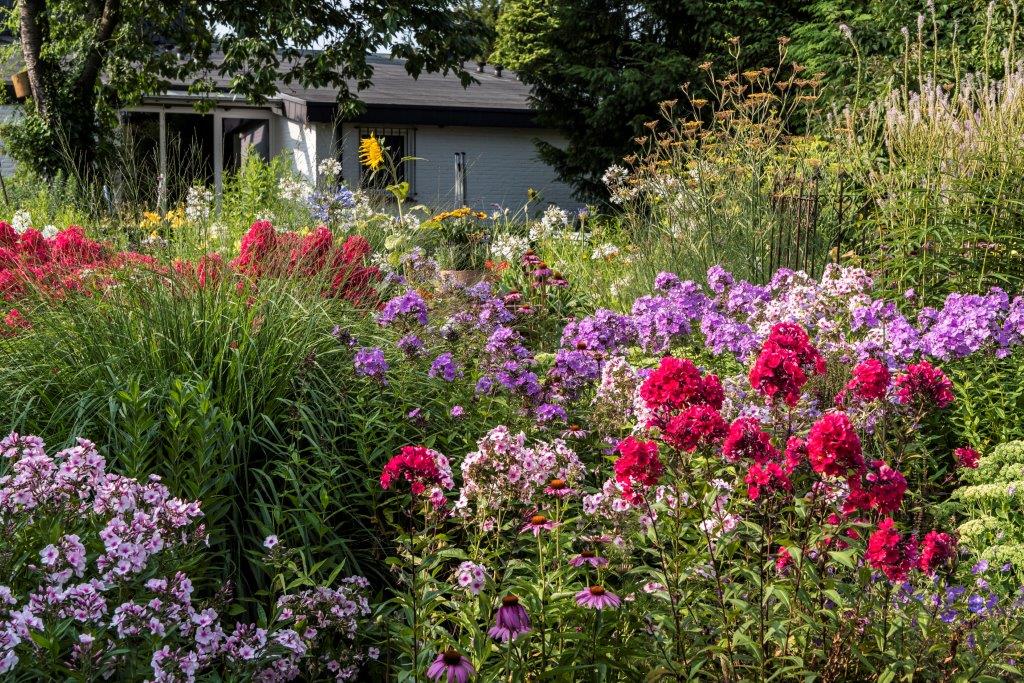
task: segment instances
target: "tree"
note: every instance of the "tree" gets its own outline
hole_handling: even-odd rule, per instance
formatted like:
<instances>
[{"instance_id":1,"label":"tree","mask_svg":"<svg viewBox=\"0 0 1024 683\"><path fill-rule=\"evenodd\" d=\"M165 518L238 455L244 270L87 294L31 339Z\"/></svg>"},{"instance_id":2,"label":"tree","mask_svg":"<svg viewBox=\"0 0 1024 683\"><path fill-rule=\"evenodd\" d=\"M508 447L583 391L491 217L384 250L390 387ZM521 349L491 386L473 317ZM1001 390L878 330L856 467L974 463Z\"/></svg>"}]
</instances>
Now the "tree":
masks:
<instances>
[{"instance_id":1,"label":"tree","mask_svg":"<svg viewBox=\"0 0 1024 683\"><path fill-rule=\"evenodd\" d=\"M371 86L373 69L365 57L387 47L393 56L406 59L406 68L413 77L426 70L457 74L466 86L473 80L461 63L480 51L481 22L449 0L288 0L179 0L17 0L7 17L8 27L18 36L33 96L23 119L5 129L9 150L20 161L49 175L59 170L91 172L120 110L139 101L143 95L163 91L171 83L191 82L192 93L212 93L216 76L228 79L229 90L257 102L277 92L277 81L297 82L305 86L337 88L344 111L358 110L358 90Z\"/></svg>"},{"instance_id":2,"label":"tree","mask_svg":"<svg viewBox=\"0 0 1024 683\"><path fill-rule=\"evenodd\" d=\"M773 64L777 59L777 39L799 15L801 3L785 0L535 0L505 0L499 19L496 49L492 59L518 72L520 79L531 87L539 124L562 131L567 143L564 148L538 142L540 155L584 197L604 196L600 178L606 168L631 150L632 138L643 130L643 123L655 119L661 101L678 98L680 85L697 79L700 62L727 55L727 40L732 36L743 36L744 56L753 65Z\"/></svg>"},{"instance_id":3,"label":"tree","mask_svg":"<svg viewBox=\"0 0 1024 683\"><path fill-rule=\"evenodd\" d=\"M474 60L481 64L486 64L492 56L495 41L497 37L496 26L501 9L502 0L461 0L460 5L464 11L477 20L480 26L480 32L479 36L480 46L479 54L474 55Z\"/></svg>"}]
</instances>

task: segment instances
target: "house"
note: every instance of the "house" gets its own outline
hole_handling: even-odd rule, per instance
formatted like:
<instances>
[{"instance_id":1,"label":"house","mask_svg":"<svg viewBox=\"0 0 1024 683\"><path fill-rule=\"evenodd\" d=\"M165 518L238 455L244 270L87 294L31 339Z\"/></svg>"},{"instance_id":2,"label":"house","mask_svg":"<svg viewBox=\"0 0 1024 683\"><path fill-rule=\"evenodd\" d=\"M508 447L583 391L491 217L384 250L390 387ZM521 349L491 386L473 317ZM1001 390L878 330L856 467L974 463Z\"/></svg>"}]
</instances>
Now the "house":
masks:
<instances>
[{"instance_id":1,"label":"house","mask_svg":"<svg viewBox=\"0 0 1024 683\"><path fill-rule=\"evenodd\" d=\"M531 189L539 193L541 202L569 208L579 207L570 190L538 156L535 139L559 144L558 133L538 127L529 103L529 89L512 74L487 67L473 74L479 82L464 89L456 76L425 73L415 80L405 71L404 61L374 54L369 59L374 68L373 85L358 95L366 105L363 113L351 118L340 117L335 90L278 83L279 93L257 106L223 90L213 94L214 108L202 115L193 106L199 96L189 94L185 85L145 98L141 104L123 113L123 123L141 132L165 173L173 155L186 148L199 151L200 172L220 191L226 173L238 167L251 153L267 159L283 154L292 161L295 171L313 183L324 159L335 158L341 163L343 181L350 187L370 187L370 172L359 164L359 140L372 134L381 139L395 158L415 157L398 168L400 178L410 184L410 200L438 210L464 204L488 211L497 205L515 210L523 206Z\"/></svg>"}]
</instances>

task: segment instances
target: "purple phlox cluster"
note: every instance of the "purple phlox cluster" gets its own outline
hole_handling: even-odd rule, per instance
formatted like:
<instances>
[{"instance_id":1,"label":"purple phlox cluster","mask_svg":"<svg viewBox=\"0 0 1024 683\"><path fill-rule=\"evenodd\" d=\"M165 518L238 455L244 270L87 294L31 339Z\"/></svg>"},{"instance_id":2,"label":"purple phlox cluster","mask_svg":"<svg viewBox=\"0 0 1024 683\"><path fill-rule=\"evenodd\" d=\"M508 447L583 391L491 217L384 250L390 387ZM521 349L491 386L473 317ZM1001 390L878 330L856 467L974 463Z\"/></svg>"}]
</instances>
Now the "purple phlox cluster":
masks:
<instances>
[{"instance_id":1,"label":"purple phlox cluster","mask_svg":"<svg viewBox=\"0 0 1024 683\"><path fill-rule=\"evenodd\" d=\"M532 369L535 361L530 351L523 345L521 334L509 327L499 325L489 337L484 349L485 358L482 368L484 373L477 383L476 392L483 394L492 394L501 390L521 396L529 401L536 401L543 392L539 379Z\"/></svg>"},{"instance_id":2,"label":"purple phlox cluster","mask_svg":"<svg viewBox=\"0 0 1024 683\"><path fill-rule=\"evenodd\" d=\"M592 422L599 424L605 433L616 432L633 421L634 415L633 406L641 381L638 373L624 357L616 356L605 362L601 372L601 376L592 405Z\"/></svg>"},{"instance_id":3,"label":"purple phlox cluster","mask_svg":"<svg viewBox=\"0 0 1024 683\"><path fill-rule=\"evenodd\" d=\"M432 363L428 373L429 377L434 378L439 377L448 383L453 381L462 374L462 369L451 352L444 352L436 357Z\"/></svg>"},{"instance_id":4,"label":"purple phlox cluster","mask_svg":"<svg viewBox=\"0 0 1024 683\"><path fill-rule=\"evenodd\" d=\"M551 403L544 403L537 407L534 412L535 418L540 425L546 425L555 422L566 422L568 418L567 412L562 406Z\"/></svg>"},{"instance_id":5,"label":"purple phlox cluster","mask_svg":"<svg viewBox=\"0 0 1024 683\"><path fill-rule=\"evenodd\" d=\"M735 279L732 274L727 271L720 265L714 265L707 272L707 283L711 291L718 295L725 293L728 289L734 285ZM655 284L655 289L664 289L660 287L656 277Z\"/></svg>"},{"instance_id":6,"label":"purple phlox cluster","mask_svg":"<svg viewBox=\"0 0 1024 683\"><path fill-rule=\"evenodd\" d=\"M634 322L630 316L619 314L607 309L598 309L594 314L575 321L568 322L563 330L561 345L564 349L581 350L611 354L621 354L636 342L636 332L634 328Z\"/></svg>"},{"instance_id":7,"label":"purple phlox cluster","mask_svg":"<svg viewBox=\"0 0 1024 683\"><path fill-rule=\"evenodd\" d=\"M396 343L397 348L408 357L412 358L421 355L424 350L424 343L420 337L413 333L409 333L400 338Z\"/></svg>"},{"instance_id":8,"label":"purple phlox cluster","mask_svg":"<svg viewBox=\"0 0 1024 683\"><path fill-rule=\"evenodd\" d=\"M278 623L293 626L278 632L273 636L279 646L284 646L286 654L275 663L278 669L298 672L300 660L305 655L308 664L304 667L313 679L318 673L324 678L330 677L337 681L348 681L356 678L361 664L368 658L375 658L372 650L364 652L356 646L362 624L371 614L371 606L368 598L369 582L362 576L345 577L336 588L318 587L283 596L278 601ZM271 680L294 680L295 676L275 678Z\"/></svg>"},{"instance_id":9,"label":"purple phlox cluster","mask_svg":"<svg viewBox=\"0 0 1024 683\"><path fill-rule=\"evenodd\" d=\"M385 376L389 368L382 349L378 347L363 347L358 350L354 357L354 366L357 373L361 375L375 379L386 384Z\"/></svg>"},{"instance_id":10,"label":"purple phlox cluster","mask_svg":"<svg viewBox=\"0 0 1024 683\"><path fill-rule=\"evenodd\" d=\"M654 283L654 288L658 291L663 292L667 292L683 283L676 274L669 272L660 272L655 278Z\"/></svg>"},{"instance_id":11,"label":"purple phlox cluster","mask_svg":"<svg viewBox=\"0 0 1024 683\"><path fill-rule=\"evenodd\" d=\"M637 336L637 342L647 352L653 354L663 353L676 341L692 332L694 322L699 320L709 303L709 299L699 286L691 281L685 281L672 288L662 296L646 296L638 298L634 303L632 310L633 327Z\"/></svg>"},{"instance_id":12,"label":"purple phlox cluster","mask_svg":"<svg viewBox=\"0 0 1024 683\"><path fill-rule=\"evenodd\" d=\"M486 583L487 570L484 565L467 560L462 562L456 570L455 575L455 583L460 587L468 590L474 595L478 595Z\"/></svg>"},{"instance_id":13,"label":"purple phlox cluster","mask_svg":"<svg viewBox=\"0 0 1024 683\"><path fill-rule=\"evenodd\" d=\"M495 296L492 292L489 283L482 282L462 290L464 295L461 309L451 315L438 329L440 337L451 344L464 335L471 332L489 335L514 321L515 316L504 298Z\"/></svg>"},{"instance_id":14,"label":"purple phlox cluster","mask_svg":"<svg viewBox=\"0 0 1024 683\"><path fill-rule=\"evenodd\" d=\"M727 313L734 315L751 315L772 297L768 288L742 281L728 286L728 289L721 293L718 299L720 307Z\"/></svg>"},{"instance_id":15,"label":"purple phlox cluster","mask_svg":"<svg viewBox=\"0 0 1024 683\"><path fill-rule=\"evenodd\" d=\"M952 293L948 295L941 310L923 309L918 319L922 332L920 343L922 353L941 360L964 357L989 346L997 346L1000 352L1007 353L1010 342L1019 343L1021 327L1014 323L1019 323L1021 304L1016 302L1014 319L1006 323L1010 309L1010 299L1004 291L994 287L986 295Z\"/></svg>"},{"instance_id":16,"label":"purple phlox cluster","mask_svg":"<svg viewBox=\"0 0 1024 683\"><path fill-rule=\"evenodd\" d=\"M416 247L401 256L400 261L401 266L409 275L409 279L417 282L428 283L436 282L439 271L438 263L432 258L428 257L422 248Z\"/></svg>"},{"instance_id":17,"label":"purple phlox cluster","mask_svg":"<svg viewBox=\"0 0 1024 683\"><path fill-rule=\"evenodd\" d=\"M574 451L561 439L555 439L550 442L538 441L528 444L524 433L511 434L506 426L499 425L488 432L477 444L477 450L467 454L461 465L463 484L456 508L465 511L472 502L481 510L494 509L510 502L517 502L526 506L532 505L552 479L561 479L570 488L583 477L584 467Z\"/></svg>"},{"instance_id":18,"label":"purple phlox cluster","mask_svg":"<svg viewBox=\"0 0 1024 683\"><path fill-rule=\"evenodd\" d=\"M354 679L361 656L337 638L339 633L355 634L355 619L369 617L365 578L346 579L330 610L320 606L303 613L299 631L278 621L265 628L239 623L229 635L216 610L193 603L193 583L183 571L175 571L165 578L152 572L172 566L203 546L206 536L199 503L174 498L156 476L142 482L106 472L105 462L92 443L80 438L75 446L50 456L39 438L14 434L0 441L0 451L7 474L0 478L0 524L11 533L7 540L15 549L60 529L68 531L32 554L33 559L9 577L18 592L0 585L0 674L14 671L25 655L36 656L35 634L67 647L72 666L83 665L106 677L115 675L126 653L144 642L154 681L193 681L204 671L222 667L226 673L248 671L259 681L286 681L317 673L330 656L351 672L338 680ZM313 621L314 616L346 627L333 630Z\"/></svg>"},{"instance_id":19,"label":"purple phlox cluster","mask_svg":"<svg viewBox=\"0 0 1024 683\"><path fill-rule=\"evenodd\" d=\"M578 397L581 391L585 388L592 385L600 376L600 363L591 352L579 350L561 349L556 352L554 365L547 373L549 395L560 401L573 400Z\"/></svg>"},{"instance_id":20,"label":"purple phlox cluster","mask_svg":"<svg viewBox=\"0 0 1024 683\"><path fill-rule=\"evenodd\" d=\"M428 307L421 295L415 289L409 289L404 293L387 301L377 316L377 322L383 326L389 326L399 320L409 323L414 323L424 326L428 324Z\"/></svg>"},{"instance_id":21,"label":"purple phlox cluster","mask_svg":"<svg viewBox=\"0 0 1024 683\"><path fill-rule=\"evenodd\" d=\"M748 359L760 349L760 341L749 325L714 311L708 311L703 317L701 324L701 331L704 336L706 344L714 354L719 355L728 352L740 359Z\"/></svg>"},{"instance_id":22,"label":"purple phlox cluster","mask_svg":"<svg viewBox=\"0 0 1024 683\"><path fill-rule=\"evenodd\" d=\"M465 289L465 294L470 298L470 308L475 316L475 325L479 330L490 331L501 325L506 325L514 321L515 315L505 298L494 295L490 283L483 281Z\"/></svg>"}]
</instances>

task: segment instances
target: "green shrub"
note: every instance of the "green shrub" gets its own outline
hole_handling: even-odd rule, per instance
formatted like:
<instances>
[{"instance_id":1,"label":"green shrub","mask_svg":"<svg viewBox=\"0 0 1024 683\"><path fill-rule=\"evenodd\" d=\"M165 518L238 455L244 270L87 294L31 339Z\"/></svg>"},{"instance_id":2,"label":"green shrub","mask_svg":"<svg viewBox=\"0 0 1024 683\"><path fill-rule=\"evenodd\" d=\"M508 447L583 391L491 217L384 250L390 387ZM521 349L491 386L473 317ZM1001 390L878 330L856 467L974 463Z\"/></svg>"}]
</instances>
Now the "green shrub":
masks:
<instances>
[{"instance_id":1,"label":"green shrub","mask_svg":"<svg viewBox=\"0 0 1024 683\"><path fill-rule=\"evenodd\" d=\"M1024 501L1024 441L1011 441L996 446L980 459L977 470L961 470L965 485L953 492L951 500L956 510L964 519L958 529L962 544L982 559L1001 564L1008 562L1018 567L1024 565L1024 516L1021 512Z\"/></svg>"}]
</instances>

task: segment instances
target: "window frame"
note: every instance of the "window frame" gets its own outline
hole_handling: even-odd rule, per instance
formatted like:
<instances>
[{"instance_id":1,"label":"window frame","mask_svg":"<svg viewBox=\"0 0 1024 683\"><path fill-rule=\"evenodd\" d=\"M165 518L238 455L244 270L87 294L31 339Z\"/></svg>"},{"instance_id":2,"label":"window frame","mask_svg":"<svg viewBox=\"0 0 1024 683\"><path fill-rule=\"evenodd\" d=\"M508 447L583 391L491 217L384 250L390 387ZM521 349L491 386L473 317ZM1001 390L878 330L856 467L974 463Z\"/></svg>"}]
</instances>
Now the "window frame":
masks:
<instances>
[{"instance_id":1,"label":"window frame","mask_svg":"<svg viewBox=\"0 0 1024 683\"><path fill-rule=\"evenodd\" d=\"M400 165L404 176L404 181L409 183L409 190L408 197L412 200L416 195L416 127L361 126L355 126L357 151L363 139L373 135L379 139L384 139L400 137L403 139L403 155L409 159ZM392 196L382 189L368 185L366 181L368 177L367 169L358 158L357 152L358 180L359 188L372 195L387 198Z\"/></svg>"}]
</instances>

